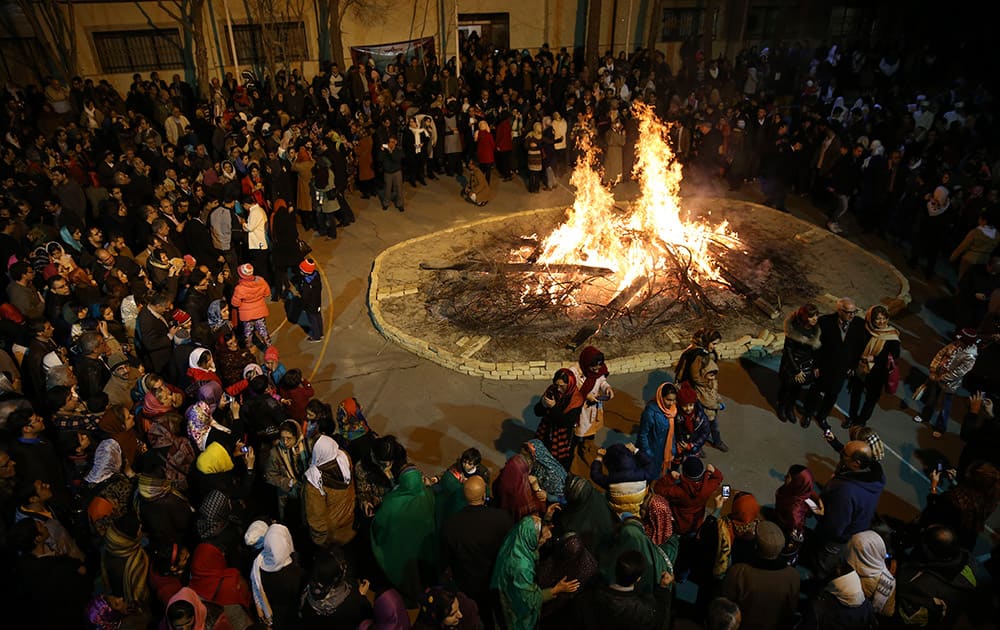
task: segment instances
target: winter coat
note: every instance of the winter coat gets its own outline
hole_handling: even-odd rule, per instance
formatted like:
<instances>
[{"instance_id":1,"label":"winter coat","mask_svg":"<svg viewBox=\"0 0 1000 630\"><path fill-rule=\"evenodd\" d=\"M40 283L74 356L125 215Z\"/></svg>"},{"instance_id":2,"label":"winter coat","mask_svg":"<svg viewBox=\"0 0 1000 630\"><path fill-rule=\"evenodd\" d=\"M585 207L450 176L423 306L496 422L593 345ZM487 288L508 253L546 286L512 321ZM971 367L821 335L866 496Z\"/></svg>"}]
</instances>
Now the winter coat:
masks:
<instances>
[{"instance_id":1,"label":"winter coat","mask_svg":"<svg viewBox=\"0 0 1000 630\"><path fill-rule=\"evenodd\" d=\"M271 294L271 289L268 283L262 277L254 276L254 277L241 279L234 290L231 302L231 306L238 311L240 321L249 321L268 317L268 309L266 300Z\"/></svg>"},{"instance_id":2,"label":"winter coat","mask_svg":"<svg viewBox=\"0 0 1000 630\"><path fill-rule=\"evenodd\" d=\"M793 312L784 322L785 339L779 371L779 374L784 382L792 382L795 376L802 372L809 372L817 367L815 363L815 355L821 346L821 331L818 325L810 329L802 328ZM807 374L807 381L811 379L811 375Z\"/></svg>"},{"instance_id":3,"label":"winter coat","mask_svg":"<svg viewBox=\"0 0 1000 630\"><path fill-rule=\"evenodd\" d=\"M825 507L825 514L820 520L816 531L824 540L839 543L845 543L855 534L869 529L882 491L886 483L886 478L880 464L873 462L868 470L857 472L850 471L838 473L828 482L821 495L822 502Z\"/></svg>"},{"instance_id":4,"label":"winter coat","mask_svg":"<svg viewBox=\"0 0 1000 630\"><path fill-rule=\"evenodd\" d=\"M702 478L696 481L682 476L676 481L670 476L663 477L653 484L653 490L668 500L676 522L675 533L683 535L696 531L703 522L706 502L711 495L719 489L724 475L716 468L711 473L706 470Z\"/></svg>"},{"instance_id":5,"label":"winter coat","mask_svg":"<svg viewBox=\"0 0 1000 630\"><path fill-rule=\"evenodd\" d=\"M930 374L936 377L945 391L952 394L961 388L963 380L967 373L972 370L976 362L978 351L976 344L963 345L958 342L953 342L940 350L932 360L929 369Z\"/></svg>"}]
</instances>

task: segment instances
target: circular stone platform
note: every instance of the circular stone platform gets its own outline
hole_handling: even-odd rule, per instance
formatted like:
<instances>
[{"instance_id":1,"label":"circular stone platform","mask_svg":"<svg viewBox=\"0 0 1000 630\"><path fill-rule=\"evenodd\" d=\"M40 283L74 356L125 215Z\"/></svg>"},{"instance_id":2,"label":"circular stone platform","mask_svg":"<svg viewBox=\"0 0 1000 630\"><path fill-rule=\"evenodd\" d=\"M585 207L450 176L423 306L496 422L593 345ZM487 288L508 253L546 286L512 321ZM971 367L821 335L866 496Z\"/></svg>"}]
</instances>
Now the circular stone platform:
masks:
<instances>
[{"instance_id":1,"label":"circular stone platform","mask_svg":"<svg viewBox=\"0 0 1000 630\"><path fill-rule=\"evenodd\" d=\"M833 310L837 296L852 296L860 308L882 303L896 314L910 302L908 280L892 265L852 243L814 225L762 205L719 198L696 198L683 200L685 210L714 224L726 218L747 250L726 254L727 266L749 285L750 295L722 291L709 292L721 313L694 307L672 309L669 316L650 325L609 324L584 343L602 348L612 373L632 373L673 366L688 343L692 331L703 325L718 327L724 338L718 348L721 359L732 359L747 353L779 352L784 341L783 320L803 302L812 301L823 311ZM498 327L494 321L477 326L479 299L461 305L446 293L486 275L481 269L469 269L467 261L488 259L507 262L511 246L527 235L547 236L566 216L566 208L546 208L481 220L398 243L376 256L370 278L369 307L375 327L388 338L417 355L454 370L494 380L534 380L550 378L556 369L573 364L578 354L571 341L581 324L579 319ZM505 277L517 278L517 271Z\"/></svg>"}]
</instances>

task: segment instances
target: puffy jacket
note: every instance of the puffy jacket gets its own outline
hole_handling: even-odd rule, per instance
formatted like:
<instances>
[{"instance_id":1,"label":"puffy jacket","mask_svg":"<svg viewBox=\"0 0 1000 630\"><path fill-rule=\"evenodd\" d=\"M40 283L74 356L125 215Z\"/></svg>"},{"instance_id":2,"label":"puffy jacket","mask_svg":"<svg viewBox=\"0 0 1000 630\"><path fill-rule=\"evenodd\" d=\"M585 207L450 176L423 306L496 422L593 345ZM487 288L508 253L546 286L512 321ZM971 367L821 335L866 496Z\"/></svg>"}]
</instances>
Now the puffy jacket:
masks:
<instances>
[{"instance_id":1,"label":"puffy jacket","mask_svg":"<svg viewBox=\"0 0 1000 630\"><path fill-rule=\"evenodd\" d=\"M929 368L930 374L937 377L944 390L949 393L954 393L961 387L963 378L975 365L978 353L976 344L964 345L954 341L940 350L932 360Z\"/></svg>"},{"instance_id":2,"label":"puffy jacket","mask_svg":"<svg viewBox=\"0 0 1000 630\"><path fill-rule=\"evenodd\" d=\"M716 469L711 472L706 471L700 480L694 481L682 476L676 482L671 476L663 477L655 482L653 488L655 492L667 499L670 504L676 523L675 533L683 535L696 531L701 525L704 519L705 506L708 499L719 487L723 479L723 475L720 470Z\"/></svg>"},{"instance_id":3,"label":"puffy jacket","mask_svg":"<svg viewBox=\"0 0 1000 630\"><path fill-rule=\"evenodd\" d=\"M257 275L253 277L241 279L235 288L231 302L231 306L238 311L240 321L249 321L267 317L269 312L266 302L271 293L271 289L267 281Z\"/></svg>"}]
</instances>

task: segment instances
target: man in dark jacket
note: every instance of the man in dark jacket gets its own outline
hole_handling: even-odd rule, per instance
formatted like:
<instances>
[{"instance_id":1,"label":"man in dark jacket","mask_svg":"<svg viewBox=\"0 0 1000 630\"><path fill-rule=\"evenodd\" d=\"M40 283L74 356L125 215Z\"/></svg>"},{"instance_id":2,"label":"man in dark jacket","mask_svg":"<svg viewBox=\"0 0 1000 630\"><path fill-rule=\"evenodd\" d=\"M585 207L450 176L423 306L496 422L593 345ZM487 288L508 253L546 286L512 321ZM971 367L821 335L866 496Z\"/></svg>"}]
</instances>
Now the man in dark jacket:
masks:
<instances>
[{"instance_id":1,"label":"man in dark jacket","mask_svg":"<svg viewBox=\"0 0 1000 630\"><path fill-rule=\"evenodd\" d=\"M153 296L149 304L139 312L135 334L136 344L140 351L143 362L148 371L160 374L164 374L171 357L173 345L172 338L178 328L167 322L166 315L172 312L173 306L170 297L161 293Z\"/></svg>"},{"instance_id":2,"label":"man in dark jacket","mask_svg":"<svg viewBox=\"0 0 1000 630\"><path fill-rule=\"evenodd\" d=\"M818 322L821 346L816 354L816 361L819 372L818 380L810 390L804 404L803 425L808 426L807 420L815 419L824 429L830 428L826 419L835 404L847 378L857 365L866 342L866 334L864 320L854 316L859 312L853 299L845 297L838 300L836 312L820 316ZM842 426L850 426L846 418Z\"/></svg>"},{"instance_id":3,"label":"man in dark jacket","mask_svg":"<svg viewBox=\"0 0 1000 630\"><path fill-rule=\"evenodd\" d=\"M477 603L480 617L486 630L494 629L494 615L500 616L499 602L495 594L490 591L490 581L499 550L513 523L507 511L485 505L486 483L481 476L473 475L463 484L463 491L467 504L462 510L448 517L442 526L441 535L443 565L450 571L456 587Z\"/></svg>"},{"instance_id":4,"label":"man in dark jacket","mask_svg":"<svg viewBox=\"0 0 1000 630\"><path fill-rule=\"evenodd\" d=\"M99 332L87 332L80 337L79 344L82 354L76 361L74 368L78 381L79 396L83 401L88 401L101 393L110 378L111 374L102 356L107 353L107 343Z\"/></svg>"},{"instance_id":5,"label":"man in dark jacket","mask_svg":"<svg viewBox=\"0 0 1000 630\"><path fill-rule=\"evenodd\" d=\"M584 628L591 630L635 630L639 628L654 630L664 630L670 626L670 585L673 581L673 575L664 572L652 595L637 592L636 585L645 570L646 562L641 552L633 549L622 553L616 561L614 585L598 587L586 601L588 605L582 619Z\"/></svg>"},{"instance_id":6,"label":"man in dark jacket","mask_svg":"<svg viewBox=\"0 0 1000 630\"><path fill-rule=\"evenodd\" d=\"M887 481L881 466L875 461L869 442L855 440L847 443L840 454L840 460L835 474L825 487L821 495L824 512L815 531L816 546L814 560L816 573L822 579L828 579L835 568L843 547L854 534L870 529L879 499Z\"/></svg>"}]
</instances>

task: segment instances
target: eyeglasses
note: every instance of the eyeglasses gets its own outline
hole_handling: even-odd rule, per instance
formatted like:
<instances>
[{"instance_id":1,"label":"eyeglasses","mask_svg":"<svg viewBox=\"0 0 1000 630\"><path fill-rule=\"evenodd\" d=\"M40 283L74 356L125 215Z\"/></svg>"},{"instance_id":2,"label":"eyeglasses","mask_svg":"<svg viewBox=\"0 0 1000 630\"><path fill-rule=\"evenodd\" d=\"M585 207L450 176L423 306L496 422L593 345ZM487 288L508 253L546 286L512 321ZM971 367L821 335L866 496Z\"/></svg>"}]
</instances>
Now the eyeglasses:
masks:
<instances>
[{"instance_id":1,"label":"eyeglasses","mask_svg":"<svg viewBox=\"0 0 1000 630\"><path fill-rule=\"evenodd\" d=\"M856 309L838 309L839 312L846 314L853 315L857 314L858 310Z\"/></svg>"}]
</instances>

